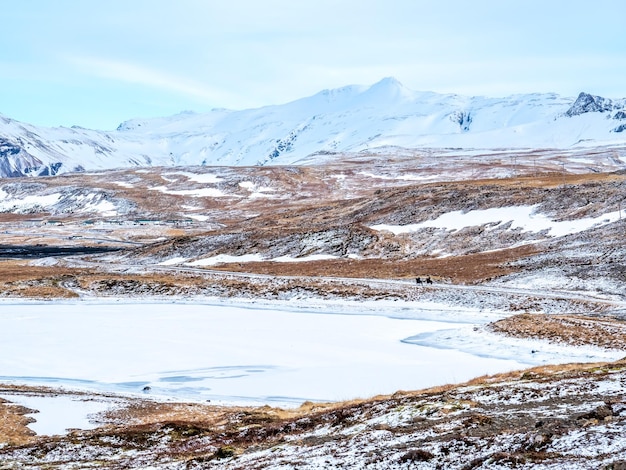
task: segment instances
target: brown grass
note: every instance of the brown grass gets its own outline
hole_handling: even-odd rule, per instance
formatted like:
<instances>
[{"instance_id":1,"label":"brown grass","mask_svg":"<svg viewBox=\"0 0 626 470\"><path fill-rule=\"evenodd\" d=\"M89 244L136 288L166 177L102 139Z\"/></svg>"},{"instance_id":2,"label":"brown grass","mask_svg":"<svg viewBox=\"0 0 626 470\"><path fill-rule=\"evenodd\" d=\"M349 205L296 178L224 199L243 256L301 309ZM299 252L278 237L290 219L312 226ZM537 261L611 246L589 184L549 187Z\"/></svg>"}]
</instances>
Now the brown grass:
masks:
<instances>
[{"instance_id":1,"label":"brown grass","mask_svg":"<svg viewBox=\"0 0 626 470\"><path fill-rule=\"evenodd\" d=\"M34 420L23 415L31 410L12 404L0 398L0 443L7 443L11 445L20 445L28 443L34 439L35 433L26 426Z\"/></svg>"},{"instance_id":2,"label":"brown grass","mask_svg":"<svg viewBox=\"0 0 626 470\"><path fill-rule=\"evenodd\" d=\"M526 245L519 247L490 252L440 258L423 258L408 260L369 259L359 260L344 259L316 261L297 263L256 262L243 264L233 263L212 267L212 269L237 272L237 271L279 276L312 276L387 279L396 279L431 276L434 280L443 279L459 283L475 283L512 273L514 269L506 264L512 261L538 253L540 249L535 245Z\"/></svg>"},{"instance_id":3,"label":"brown grass","mask_svg":"<svg viewBox=\"0 0 626 470\"><path fill-rule=\"evenodd\" d=\"M493 331L514 337L544 339L549 341L574 345L590 345L609 349L626 350L626 322L604 318L600 319L592 317L568 315L527 314L526 313L509 317L490 324L489 328Z\"/></svg>"},{"instance_id":4,"label":"brown grass","mask_svg":"<svg viewBox=\"0 0 626 470\"><path fill-rule=\"evenodd\" d=\"M469 182L455 183L463 186L472 185L478 186L489 185L496 185L505 188L511 187L548 188L553 188L558 187L564 184L569 185L575 185L589 183L620 181L626 180L626 176L614 173L602 173L566 174L554 172L544 172L535 175L498 179L483 179L473 180Z\"/></svg>"}]
</instances>

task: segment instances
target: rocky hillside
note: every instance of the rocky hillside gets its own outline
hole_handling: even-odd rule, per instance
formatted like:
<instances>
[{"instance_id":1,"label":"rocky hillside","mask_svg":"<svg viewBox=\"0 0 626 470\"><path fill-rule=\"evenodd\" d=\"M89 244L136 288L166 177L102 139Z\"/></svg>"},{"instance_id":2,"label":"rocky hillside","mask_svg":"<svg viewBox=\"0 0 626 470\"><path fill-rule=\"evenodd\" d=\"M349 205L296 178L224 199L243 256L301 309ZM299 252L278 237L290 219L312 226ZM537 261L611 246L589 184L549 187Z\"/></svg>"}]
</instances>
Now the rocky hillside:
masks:
<instances>
[{"instance_id":1,"label":"rocky hillside","mask_svg":"<svg viewBox=\"0 0 626 470\"><path fill-rule=\"evenodd\" d=\"M324 165L275 167L161 168L69 175L44 179L14 178L0 184L0 226L4 232L2 256L11 257L23 252L27 258L49 256L57 273L60 263L77 263L63 257L71 253L91 255L89 266L84 258L79 267L94 266L101 272L113 270L202 274L222 272L243 277L233 285L226 277L221 288L214 283L211 292L226 296L246 292L269 297L299 295L305 291L319 295L366 296L361 287L322 289L316 277L411 280L428 277L440 283L570 292L623 301L625 272L622 233L626 222L623 165L618 148L606 148L581 156L577 153L494 153L472 157L448 155L432 163L431 155L411 154L385 158L376 153L336 156ZM179 283L144 285L136 279L129 283L89 277L65 293L73 296L91 288L100 295L108 288L122 294L200 292L195 281L186 287ZM555 310L544 301L512 302L534 311ZM616 307L599 303L580 310L596 312ZM493 300L465 295L465 300L492 304ZM292 279L278 284L269 280L276 276ZM14 285L7 292L29 292ZM235 289L240 281L249 287Z\"/></svg>"}]
</instances>

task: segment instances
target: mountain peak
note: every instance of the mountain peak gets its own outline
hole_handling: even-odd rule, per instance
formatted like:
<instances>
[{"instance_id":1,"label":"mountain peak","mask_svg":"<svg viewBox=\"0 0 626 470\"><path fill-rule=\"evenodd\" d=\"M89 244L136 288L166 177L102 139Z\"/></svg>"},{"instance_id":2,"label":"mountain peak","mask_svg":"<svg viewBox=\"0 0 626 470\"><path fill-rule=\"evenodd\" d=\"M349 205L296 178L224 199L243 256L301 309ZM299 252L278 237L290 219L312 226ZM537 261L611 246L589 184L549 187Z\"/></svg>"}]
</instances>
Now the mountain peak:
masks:
<instances>
[{"instance_id":1,"label":"mountain peak","mask_svg":"<svg viewBox=\"0 0 626 470\"><path fill-rule=\"evenodd\" d=\"M613 104L612 100L599 96L581 92L574 103L572 105L565 113L565 115L570 117L591 112L605 112L613 110Z\"/></svg>"},{"instance_id":2,"label":"mountain peak","mask_svg":"<svg viewBox=\"0 0 626 470\"><path fill-rule=\"evenodd\" d=\"M389 76L391 77L386 77L382 79L373 85L372 86L372 87L389 88L393 89L394 88L404 88L404 85L398 80L394 77Z\"/></svg>"},{"instance_id":3,"label":"mountain peak","mask_svg":"<svg viewBox=\"0 0 626 470\"><path fill-rule=\"evenodd\" d=\"M374 98L386 99L386 100L402 98L408 98L412 97L414 93L403 85L400 81L393 77L387 77L374 84L363 93Z\"/></svg>"},{"instance_id":4,"label":"mountain peak","mask_svg":"<svg viewBox=\"0 0 626 470\"><path fill-rule=\"evenodd\" d=\"M372 85L352 85L329 90L285 104L240 111L214 111L204 114L183 113L163 118L133 119L122 123L116 132L92 131L84 129L46 128L16 123L0 115L0 177L62 173L79 169L88 170L149 165L275 165L314 161L319 152L357 152L366 149L401 147L413 149L430 148L481 149L499 148L568 148L581 142L590 145L609 143L626 144L626 100L611 100L582 92L576 100L552 94L521 94L502 98L470 97L409 90L394 77L387 77ZM583 113L585 124L583 130L575 115Z\"/></svg>"}]
</instances>

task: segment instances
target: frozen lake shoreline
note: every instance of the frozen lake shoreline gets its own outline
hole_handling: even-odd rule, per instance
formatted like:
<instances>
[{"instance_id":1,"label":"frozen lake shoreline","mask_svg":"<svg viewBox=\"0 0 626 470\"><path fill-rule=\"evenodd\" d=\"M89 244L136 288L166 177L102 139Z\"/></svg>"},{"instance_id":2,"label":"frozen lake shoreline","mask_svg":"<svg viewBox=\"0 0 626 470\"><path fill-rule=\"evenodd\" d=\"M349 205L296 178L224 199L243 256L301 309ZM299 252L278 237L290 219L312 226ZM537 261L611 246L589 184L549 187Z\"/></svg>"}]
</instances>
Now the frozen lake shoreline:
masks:
<instances>
[{"instance_id":1,"label":"frozen lake shoreline","mask_svg":"<svg viewBox=\"0 0 626 470\"><path fill-rule=\"evenodd\" d=\"M525 349L524 342L481 332L481 326L498 314L473 310L442 310L432 315L437 306L406 303L344 302L310 304L306 309L292 302L240 303L208 300L204 302L102 301L0 302L0 382L58 386L103 392L127 394L145 393L165 399L296 406L305 401L336 401L465 381L477 376L512 370L547 362L611 360L617 354L595 349L543 345L535 341Z\"/></svg>"},{"instance_id":2,"label":"frozen lake shoreline","mask_svg":"<svg viewBox=\"0 0 626 470\"><path fill-rule=\"evenodd\" d=\"M391 302L274 302L238 301L214 299L169 301L141 300L96 300L38 302L0 300L0 383L34 385L170 401L208 401L218 404L297 406L306 401L339 401L465 381L477 376L519 369L543 363L599 361L618 359L621 354L588 347L578 348L499 336L485 331L483 325L502 316L499 312L452 308L439 304ZM10 393L2 397L38 410L30 427L39 434L61 434L68 428L86 429L96 425L89 414L116 406L110 399L85 400L79 397Z\"/></svg>"},{"instance_id":3,"label":"frozen lake shoreline","mask_svg":"<svg viewBox=\"0 0 626 470\"><path fill-rule=\"evenodd\" d=\"M450 323L425 320L389 318L383 315L340 315L336 313L303 311L294 306L290 310L230 304L54 302L3 305L0 317L0 380L123 393L140 393L149 386L151 395L181 399L295 406L306 400L325 401L342 400L465 380L477 375L521 367L516 361L484 358L479 360L468 354L406 344L401 340L416 334L450 328Z\"/></svg>"}]
</instances>

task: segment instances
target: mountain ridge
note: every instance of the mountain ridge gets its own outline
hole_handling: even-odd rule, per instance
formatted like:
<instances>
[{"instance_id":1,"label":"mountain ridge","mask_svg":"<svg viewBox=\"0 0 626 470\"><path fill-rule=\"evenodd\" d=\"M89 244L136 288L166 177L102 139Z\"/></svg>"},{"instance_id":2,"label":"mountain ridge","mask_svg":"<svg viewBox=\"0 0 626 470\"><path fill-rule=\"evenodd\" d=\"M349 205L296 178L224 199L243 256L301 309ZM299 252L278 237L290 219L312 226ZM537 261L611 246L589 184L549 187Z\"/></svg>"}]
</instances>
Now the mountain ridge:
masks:
<instances>
[{"instance_id":1,"label":"mountain ridge","mask_svg":"<svg viewBox=\"0 0 626 470\"><path fill-rule=\"evenodd\" d=\"M626 99L610 99L582 92L575 100L552 93L519 94L501 98L412 91L391 76L369 86L353 85L327 90L285 104L238 111L216 108L208 113L182 112L173 116L147 119L132 119L122 122L115 131L92 130L77 126L49 128L31 125L0 115L0 177L27 176L45 176L69 172L131 167L184 165L237 166L311 163L317 154L337 152L357 152L385 147L482 149L497 148L567 148L582 145L626 144Z\"/></svg>"}]
</instances>

